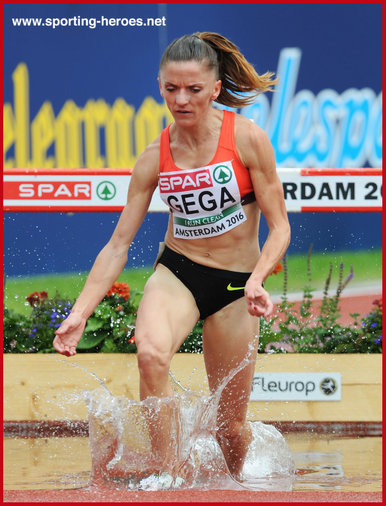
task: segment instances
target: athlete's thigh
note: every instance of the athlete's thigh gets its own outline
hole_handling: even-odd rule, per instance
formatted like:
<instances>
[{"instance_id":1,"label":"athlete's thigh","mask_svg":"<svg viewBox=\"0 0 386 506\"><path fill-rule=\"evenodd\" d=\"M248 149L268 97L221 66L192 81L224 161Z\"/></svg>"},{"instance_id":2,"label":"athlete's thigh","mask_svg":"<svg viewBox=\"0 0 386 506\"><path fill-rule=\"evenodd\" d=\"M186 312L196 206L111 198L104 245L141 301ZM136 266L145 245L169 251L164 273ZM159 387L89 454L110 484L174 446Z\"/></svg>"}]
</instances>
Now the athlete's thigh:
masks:
<instances>
[{"instance_id":1,"label":"athlete's thigh","mask_svg":"<svg viewBox=\"0 0 386 506\"><path fill-rule=\"evenodd\" d=\"M199 312L192 294L187 288L171 271L160 263L145 285L144 292L138 311L136 325L136 341L138 349L144 344L150 344L172 354L176 352L199 318Z\"/></svg>"},{"instance_id":2,"label":"athlete's thigh","mask_svg":"<svg viewBox=\"0 0 386 506\"><path fill-rule=\"evenodd\" d=\"M226 384L220 400L220 410L244 415L239 411L243 403L245 411L249 396L255 365L258 343L259 320L248 313L245 298L242 297L206 319L204 326L204 334L203 339L205 364L208 376L209 387L213 393L225 380Z\"/></svg>"}]
</instances>

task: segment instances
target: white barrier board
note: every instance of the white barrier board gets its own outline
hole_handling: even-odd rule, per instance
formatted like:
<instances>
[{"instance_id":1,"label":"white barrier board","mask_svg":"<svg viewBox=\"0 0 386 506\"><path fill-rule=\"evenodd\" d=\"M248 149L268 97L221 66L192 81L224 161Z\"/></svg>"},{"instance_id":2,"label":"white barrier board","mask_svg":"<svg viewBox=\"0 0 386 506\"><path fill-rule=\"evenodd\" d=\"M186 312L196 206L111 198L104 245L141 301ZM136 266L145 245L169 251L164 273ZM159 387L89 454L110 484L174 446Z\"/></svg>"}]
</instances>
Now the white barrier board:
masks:
<instances>
[{"instance_id":1,"label":"white barrier board","mask_svg":"<svg viewBox=\"0 0 386 506\"><path fill-rule=\"evenodd\" d=\"M4 211L48 211L52 212L87 211L121 211L126 202L127 193L131 178L131 170L102 169L98 170L84 169L5 169L3 179L4 198L3 205ZM382 169L373 168L367 169L320 169L278 168L278 174L283 185L284 195L288 212L346 212L351 211L380 212L382 208ZM161 201L158 188L154 193L149 212L167 212L169 208Z\"/></svg>"}]
</instances>

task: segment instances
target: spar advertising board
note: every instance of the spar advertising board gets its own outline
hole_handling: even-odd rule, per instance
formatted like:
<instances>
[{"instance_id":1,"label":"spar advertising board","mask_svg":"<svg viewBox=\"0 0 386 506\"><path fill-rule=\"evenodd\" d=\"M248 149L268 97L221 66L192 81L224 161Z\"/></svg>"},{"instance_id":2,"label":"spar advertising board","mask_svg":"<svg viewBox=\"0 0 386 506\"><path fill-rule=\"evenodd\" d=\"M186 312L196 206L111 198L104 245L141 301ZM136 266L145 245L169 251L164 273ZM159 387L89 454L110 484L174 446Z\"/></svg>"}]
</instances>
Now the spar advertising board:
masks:
<instances>
[{"instance_id":1,"label":"spar advertising board","mask_svg":"<svg viewBox=\"0 0 386 506\"><path fill-rule=\"evenodd\" d=\"M131 171L106 169L97 171L86 169L73 170L45 169L7 169L4 175L4 210L9 211L121 211L124 207L131 178ZM380 212L382 207L382 170L377 168L347 169L323 169L279 168L278 173L282 183L288 212ZM168 207L164 204L156 189L148 211L159 212L168 211ZM177 174L175 183L184 186L182 178ZM205 188L205 193L210 195L210 188ZM178 205L184 206L183 198ZM188 204L185 212L190 213Z\"/></svg>"}]
</instances>

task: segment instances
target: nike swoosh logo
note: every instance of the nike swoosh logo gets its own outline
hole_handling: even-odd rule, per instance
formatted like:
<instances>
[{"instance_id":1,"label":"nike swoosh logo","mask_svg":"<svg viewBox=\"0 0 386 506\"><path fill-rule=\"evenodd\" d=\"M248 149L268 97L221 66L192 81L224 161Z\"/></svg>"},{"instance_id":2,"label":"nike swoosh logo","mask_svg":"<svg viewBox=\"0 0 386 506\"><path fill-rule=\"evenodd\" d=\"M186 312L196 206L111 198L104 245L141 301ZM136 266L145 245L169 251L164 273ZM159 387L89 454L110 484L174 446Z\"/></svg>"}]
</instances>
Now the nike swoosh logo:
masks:
<instances>
[{"instance_id":1,"label":"nike swoosh logo","mask_svg":"<svg viewBox=\"0 0 386 506\"><path fill-rule=\"evenodd\" d=\"M235 287L231 286L231 283L229 283L227 287L227 289L228 291L243 290L245 289L245 286L241 287Z\"/></svg>"}]
</instances>

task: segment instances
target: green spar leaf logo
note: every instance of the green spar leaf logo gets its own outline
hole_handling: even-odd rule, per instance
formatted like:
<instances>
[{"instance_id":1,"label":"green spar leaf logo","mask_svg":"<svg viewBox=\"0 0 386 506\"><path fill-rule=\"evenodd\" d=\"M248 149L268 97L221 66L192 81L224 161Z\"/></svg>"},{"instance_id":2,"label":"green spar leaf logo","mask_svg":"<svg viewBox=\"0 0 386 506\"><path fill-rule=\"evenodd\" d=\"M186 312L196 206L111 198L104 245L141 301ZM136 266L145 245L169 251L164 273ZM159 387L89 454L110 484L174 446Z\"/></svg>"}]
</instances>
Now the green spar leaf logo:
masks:
<instances>
[{"instance_id":1,"label":"green spar leaf logo","mask_svg":"<svg viewBox=\"0 0 386 506\"><path fill-rule=\"evenodd\" d=\"M114 198L116 194L116 188L114 184L112 182L108 181L102 181L97 187L96 192L98 197L102 200L110 200Z\"/></svg>"},{"instance_id":2,"label":"green spar leaf logo","mask_svg":"<svg viewBox=\"0 0 386 506\"><path fill-rule=\"evenodd\" d=\"M221 184L225 184L229 182L232 178L232 172L230 168L224 165L220 165L215 168L213 172L213 176L216 182Z\"/></svg>"}]
</instances>

